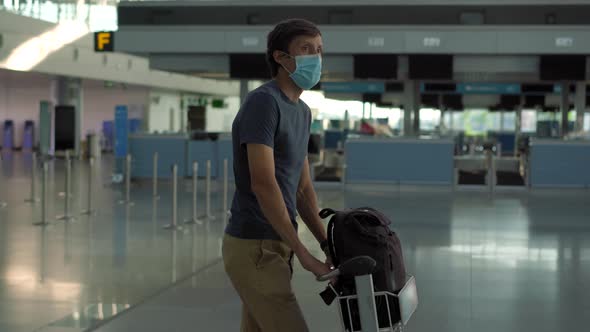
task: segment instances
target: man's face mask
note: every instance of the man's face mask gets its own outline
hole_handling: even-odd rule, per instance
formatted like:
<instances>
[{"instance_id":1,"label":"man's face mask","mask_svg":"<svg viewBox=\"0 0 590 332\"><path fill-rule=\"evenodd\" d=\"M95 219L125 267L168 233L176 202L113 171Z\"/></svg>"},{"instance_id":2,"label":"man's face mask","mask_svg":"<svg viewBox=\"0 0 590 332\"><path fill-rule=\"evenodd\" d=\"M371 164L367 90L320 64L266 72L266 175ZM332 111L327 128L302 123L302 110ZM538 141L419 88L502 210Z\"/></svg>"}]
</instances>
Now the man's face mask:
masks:
<instances>
[{"instance_id":1,"label":"man's face mask","mask_svg":"<svg viewBox=\"0 0 590 332\"><path fill-rule=\"evenodd\" d=\"M321 54L292 56L286 53L284 53L288 56L295 59L296 63L296 67L295 71L291 73L283 66L286 71L290 73L290 77L295 83L299 87L304 90L308 90L317 85L320 80L321 76L322 64Z\"/></svg>"}]
</instances>

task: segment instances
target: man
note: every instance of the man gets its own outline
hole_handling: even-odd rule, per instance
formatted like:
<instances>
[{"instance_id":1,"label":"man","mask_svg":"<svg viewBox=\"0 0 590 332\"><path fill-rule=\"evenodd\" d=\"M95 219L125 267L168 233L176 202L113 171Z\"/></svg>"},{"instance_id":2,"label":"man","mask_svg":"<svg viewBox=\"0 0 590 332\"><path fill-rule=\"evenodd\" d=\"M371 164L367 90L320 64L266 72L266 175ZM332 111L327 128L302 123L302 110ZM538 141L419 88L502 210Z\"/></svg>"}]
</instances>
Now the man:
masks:
<instances>
[{"instance_id":1,"label":"man","mask_svg":"<svg viewBox=\"0 0 590 332\"><path fill-rule=\"evenodd\" d=\"M273 79L250 93L245 99L233 123L232 134L236 190L231 209L231 216L223 243L223 256L226 272L243 302L241 332L259 331L266 332L293 331L298 332L309 331L291 287L293 253L298 258L302 266L316 276L330 272L329 262L324 263L315 258L298 238L296 216L297 212L324 250L326 243L326 231L318 215L317 198L310 178L307 150L311 120L310 108L299 98L303 91L310 89L319 82L321 73L322 38L319 29L312 23L298 18L279 23L268 35L266 56Z\"/></svg>"}]
</instances>

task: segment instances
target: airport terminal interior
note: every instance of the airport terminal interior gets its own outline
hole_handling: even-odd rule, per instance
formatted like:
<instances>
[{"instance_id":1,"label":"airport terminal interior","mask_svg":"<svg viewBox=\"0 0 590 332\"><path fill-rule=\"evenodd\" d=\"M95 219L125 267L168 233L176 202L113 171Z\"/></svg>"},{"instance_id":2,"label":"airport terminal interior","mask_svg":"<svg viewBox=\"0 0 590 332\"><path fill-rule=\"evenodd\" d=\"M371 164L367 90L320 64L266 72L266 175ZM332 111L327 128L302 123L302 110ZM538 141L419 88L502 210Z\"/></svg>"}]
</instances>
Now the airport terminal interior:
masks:
<instances>
[{"instance_id":1,"label":"airport terminal interior","mask_svg":"<svg viewBox=\"0 0 590 332\"><path fill-rule=\"evenodd\" d=\"M408 281L395 297L400 318L380 331L435 332L589 331L590 321L590 0L302 0L61 0L0 0L0 332L129 332L240 331L242 304L223 267L222 243L235 190L231 126L247 94L272 79L266 62L267 36L276 24L288 18L304 18L318 25L323 41L321 81L299 97L310 107L312 116L307 154L319 208L341 209L371 207L385 213L401 242ZM326 306L319 294L327 287L295 259L292 284L310 332L352 331L338 301ZM300 221L299 236L311 253L322 260L326 258L314 236Z\"/></svg>"}]
</instances>

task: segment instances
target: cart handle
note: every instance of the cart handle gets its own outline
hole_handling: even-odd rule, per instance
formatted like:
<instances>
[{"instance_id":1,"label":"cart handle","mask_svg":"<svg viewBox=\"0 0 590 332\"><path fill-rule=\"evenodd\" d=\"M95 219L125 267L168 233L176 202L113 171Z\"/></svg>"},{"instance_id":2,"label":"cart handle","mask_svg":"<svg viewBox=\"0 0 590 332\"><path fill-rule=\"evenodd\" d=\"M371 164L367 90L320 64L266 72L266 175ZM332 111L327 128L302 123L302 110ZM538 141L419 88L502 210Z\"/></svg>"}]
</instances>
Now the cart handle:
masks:
<instances>
[{"instance_id":1,"label":"cart handle","mask_svg":"<svg viewBox=\"0 0 590 332\"><path fill-rule=\"evenodd\" d=\"M317 277L317 281L326 281L334 278L340 275L351 276L358 276L371 274L376 266L376 261L372 258L368 256L358 256L353 258L352 258L343 263L336 269L324 275Z\"/></svg>"}]
</instances>

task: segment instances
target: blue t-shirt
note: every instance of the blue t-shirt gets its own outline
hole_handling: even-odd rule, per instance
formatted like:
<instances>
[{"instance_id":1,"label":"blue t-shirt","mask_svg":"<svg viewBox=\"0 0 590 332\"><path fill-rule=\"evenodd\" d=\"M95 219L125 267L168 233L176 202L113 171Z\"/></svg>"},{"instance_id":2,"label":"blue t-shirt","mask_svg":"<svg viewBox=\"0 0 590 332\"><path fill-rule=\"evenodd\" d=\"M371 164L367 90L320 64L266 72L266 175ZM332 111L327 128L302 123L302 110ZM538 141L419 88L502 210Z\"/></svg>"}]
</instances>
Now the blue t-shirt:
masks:
<instances>
[{"instance_id":1,"label":"blue t-shirt","mask_svg":"<svg viewBox=\"0 0 590 332\"><path fill-rule=\"evenodd\" d=\"M281 240L279 236L265 217L255 195L252 191L247 152L247 143L263 144L272 148L274 152L275 176L283 196L291 221L296 229L296 195L304 161L307 154L308 142L310 134L311 112L309 108L303 101L293 102L281 91L277 83L273 80L250 92L243 103L233 123L232 130L233 156L233 164L236 188L232 203L230 220L225 232L235 237L246 239L266 239Z\"/></svg>"}]
</instances>

